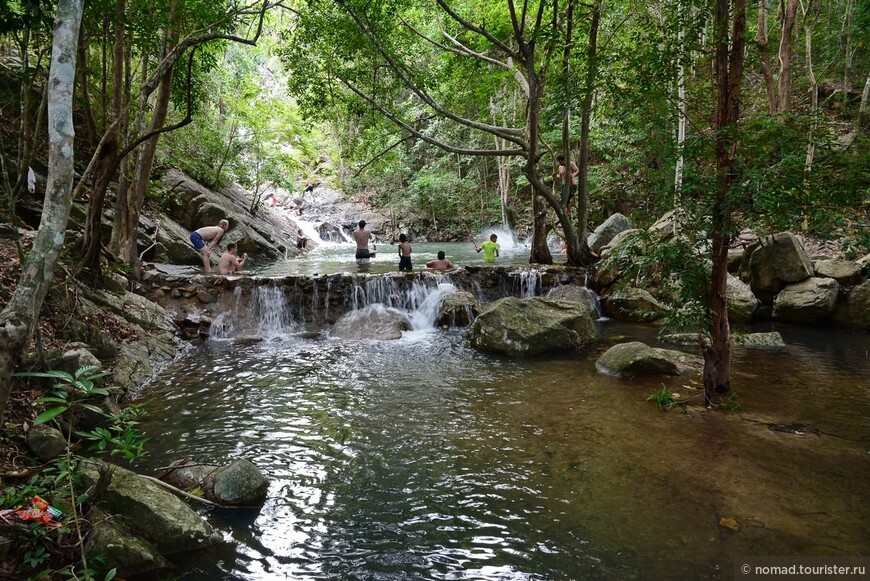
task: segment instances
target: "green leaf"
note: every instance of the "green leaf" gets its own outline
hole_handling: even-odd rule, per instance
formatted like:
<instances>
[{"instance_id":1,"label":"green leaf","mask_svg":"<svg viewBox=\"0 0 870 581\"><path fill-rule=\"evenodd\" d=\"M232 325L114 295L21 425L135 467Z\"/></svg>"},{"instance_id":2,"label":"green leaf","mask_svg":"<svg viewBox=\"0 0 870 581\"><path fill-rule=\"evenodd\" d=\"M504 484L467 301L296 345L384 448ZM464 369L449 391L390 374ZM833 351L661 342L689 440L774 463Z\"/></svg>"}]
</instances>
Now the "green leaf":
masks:
<instances>
[{"instance_id":1,"label":"green leaf","mask_svg":"<svg viewBox=\"0 0 870 581\"><path fill-rule=\"evenodd\" d=\"M83 408L105 416L110 416L100 408L92 404L80 403L79 405Z\"/></svg>"},{"instance_id":2,"label":"green leaf","mask_svg":"<svg viewBox=\"0 0 870 581\"><path fill-rule=\"evenodd\" d=\"M107 572L105 578L104 576L104 581L111 581L115 578L116 574L116 568L114 568Z\"/></svg>"},{"instance_id":3,"label":"green leaf","mask_svg":"<svg viewBox=\"0 0 870 581\"><path fill-rule=\"evenodd\" d=\"M45 372L21 372L12 374L17 377L39 377L61 379L68 383L73 382L74 378L72 375L66 372L58 370L53 370Z\"/></svg>"},{"instance_id":4,"label":"green leaf","mask_svg":"<svg viewBox=\"0 0 870 581\"><path fill-rule=\"evenodd\" d=\"M43 404L52 403L57 403L66 405L69 403L65 397L55 396L45 396L37 399L36 401Z\"/></svg>"},{"instance_id":5,"label":"green leaf","mask_svg":"<svg viewBox=\"0 0 870 581\"><path fill-rule=\"evenodd\" d=\"M41 413L36 417L34 421L34 425L39 425L45 423L49 421L68 410L68 406L58 406L47 410Z\"/></svg>"}]
</instances>

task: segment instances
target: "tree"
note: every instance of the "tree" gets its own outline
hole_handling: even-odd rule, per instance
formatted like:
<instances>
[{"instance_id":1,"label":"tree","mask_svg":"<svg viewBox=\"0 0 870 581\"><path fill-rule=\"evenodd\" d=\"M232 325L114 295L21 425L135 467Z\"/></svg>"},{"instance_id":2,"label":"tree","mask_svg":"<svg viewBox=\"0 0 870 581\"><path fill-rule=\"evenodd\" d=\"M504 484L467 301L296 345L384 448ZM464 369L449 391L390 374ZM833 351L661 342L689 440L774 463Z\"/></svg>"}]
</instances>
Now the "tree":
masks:
<instances>
[{"instance_id":1,"label":"tree","mask_svg":"<svg viewBox=\"0 0 870 581\"><path fill-rule=\"evenodd\" d=\"M716 186L712 220L712 271L708 303L712 317L710 333L711 343L704 346L704 368L703 375L706 403L712 404L716 395L730 390L731 336L726 303L727 257L730 240L734 233L732 219L733 199L739 179L736 163L738 142L737 133L743 73L746 21L746 0L734 0L730 7L729 0L716 0L714 23L716 102L715 131ZM729 35L729 8L733 18L731 34Z\"/></svg>"},{"instance_id":2,"label":"tree","mask_svg":"<svg viewBox=\"0 0 870 581\"><path fill-rule=\"evenodd\" d=\"M11 390L11 376L18 358L31 341L43 301L53 280L54 268L64 242L66 226L72 202L71 196L74 171L74 134L72 106L75 77L78 39L83 8L83 0L60 0L57 7L47 92L49 153L47 185L40 225L27 261L23 264L21 278L9 302L0 313L0 419L3 415Z\"/></svg>"},{"instance_id":3,"label":"tree","mask_svg":"<svg viewBox=\"0 0 870 581\"><path fill-rule=\"evenodd\" d=\"M563 228L568 245L568 263L587 264L584 243L568 210L544 179L540 164L543 156L554 151L542 138L542 127L547 121L541 114L547 99L547 83L552 69L558 66L558 49L564 45L565 5L555 1L541 1L534 7L509 0L506 9L469 4L452 7L444 0L437 0L438 9L427 10L412 3L383 4L345 0L336 0L335 4L315 3L300 13L298 25L288 36L283 60L296 74L292 88L297 97L328 105L327 97L342 101L348 109L358 108L360 99L397 125L403 132L444 151L465 156L515 156L523 159L522 172L534 192L533 204L540 198L552 209ZM495 137L500 148L459 146L438 138L407 116L408 104L425 106L427 114L466 129ZM525 100L519 126L510 126L490 115L490 98L496 98L510 83L520 86ZM535 230L530 261L550 264L552 257L546 244L545 206L535 206ZM450 84L450 74L476 75L477 85L469 88L466 75L462 87L450 95L442 90ZM347 93L338 95L329 81L344 87Z\"/></svg>"}]
</instances>

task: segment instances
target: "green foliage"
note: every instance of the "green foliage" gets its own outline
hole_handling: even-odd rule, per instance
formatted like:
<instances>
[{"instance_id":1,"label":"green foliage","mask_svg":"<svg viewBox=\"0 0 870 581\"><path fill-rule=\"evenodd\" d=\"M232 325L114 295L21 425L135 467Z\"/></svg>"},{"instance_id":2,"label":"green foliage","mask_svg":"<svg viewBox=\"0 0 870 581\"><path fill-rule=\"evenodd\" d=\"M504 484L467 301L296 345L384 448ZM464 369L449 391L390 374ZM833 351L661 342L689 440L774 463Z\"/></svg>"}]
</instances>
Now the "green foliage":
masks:
<instances>
[{"instance_id":1,"label":"green foliage","mask_svg":"<svg viewBox=\"0 0 870 581\"><path fill-rule=\"evenodd\" d=\"M121 416L114 418L113 424L107 428L103 427L98 427L91 431L81 431L76 434L84 439L93 442L88 449L99 454L118 455L128 461L137 461L146 454L144 447L149 439L136 430L136 426L143 413L139 406L129 406L123 410Z\"/></svg>"},{"instance_id":2,"label":"green foliage","mask_svg":"<svg viewBox=\"0 0 870 581\"><path fill-rule=\"evenodd\" d=\"M721 403L723 408L724 409L729 412L735 413L739 412L741 408L740 405L738 395L736 392L731 392L729 395L723 398Z\"/></svg>"},{"instance_id":3,"label":"green foliage","mask_svg":"<svg viewBox=\"0 0 870 581\"><path fill-rule=\"evenodd\" d=\"M671 393L666 386L663 385L661 389L652 391L647 398L647 401L650 401L657 405L660 410L666 410L674 405L675 401Z\"/></svg>"},{"instance_id":4,"label":"green foliage","mask_svg":"<svg viewBox=\"0 0 870 581\"><path fill-rule=\"evenodd\" d=\"M85 401L96 396L108 396L108 390L95 385L94 381L107 376L111 373L101 373L99 366L86 366L76 370L75 374L70 374L64 371L56 370L45 372L25 372L15 373L17 377L51 378L58 381L52 386L53 391L49 395L39 398L37 402L51 406L36 417L34 421L35 425L43 424L70 410L81 408L101 413L101 409Z\"/></svg>"}]
</instances>

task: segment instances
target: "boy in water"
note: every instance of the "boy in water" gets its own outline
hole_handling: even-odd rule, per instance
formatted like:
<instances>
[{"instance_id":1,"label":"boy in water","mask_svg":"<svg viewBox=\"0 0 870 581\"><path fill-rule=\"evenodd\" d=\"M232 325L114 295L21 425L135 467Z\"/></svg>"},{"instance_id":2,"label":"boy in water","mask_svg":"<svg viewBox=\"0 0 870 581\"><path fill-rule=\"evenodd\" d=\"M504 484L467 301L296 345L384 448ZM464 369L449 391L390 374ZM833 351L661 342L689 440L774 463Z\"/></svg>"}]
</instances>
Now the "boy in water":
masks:
<instances>
[{"instance_id":1,"label":"boy in water","mask_svg":"<svg viewBox=\"0 0 870 581\"><path fill-rule=\"evenodd\" d=\"M499 255L499 246L496 241L497 239L497 234L491 234L490 239L491 240L484 242L479 248L473 240L471 240L477 253L484 251L484 261L488 263L495 263L496 259Z\"/></svg>"},{"instance_id":2,"label":"boy in water","mask_svg":"<svg viewBox=\"0 0 870 581\"><path fill-rule=\"evenodd\" d=\"M237 258L237 246L234 242L227 245L227 250L221 257L218 264L219 272L222 275L230 275L240 273L248 258L247 253L244 253L241 259Z\"/></svg>"},{"instance_id":3,"label":"boy in water","mask_svg":"<svg viewBox=\"0 0 870 581\"><path fill-rule=\"evenodd\" d=\"M411 256L412 249L411 246L407 241L407 236L404 234L400 234L399 238L398 253L400 258L399 263L399 271L412 271Z\"/></svg>"},{"instance_id":4,"label":"boy in water","mask_svg":"<svg viewBox=\"0 0 870 581\"><path fill-rule=\"evenodd\" d=\"M426 267L430 269L437 270L446 270L453 269L454 265L451 261L446 259L445 251L439 251L437 255L437 259L430 261L426 263Z\"/></svg>"},{"instance_id":5,"label":"boy in water","mask_svg":"<svg viewBox=\"0 0 870 581\"><path fill-rule=\"evenodd\" d=\"M204 269L205 274L211 274L210 252L228 229L229 223L225 218L215 226L202 227L191 233L190 240L193 246L198 250L202 250Z\"/></svg>"}]
</instances>

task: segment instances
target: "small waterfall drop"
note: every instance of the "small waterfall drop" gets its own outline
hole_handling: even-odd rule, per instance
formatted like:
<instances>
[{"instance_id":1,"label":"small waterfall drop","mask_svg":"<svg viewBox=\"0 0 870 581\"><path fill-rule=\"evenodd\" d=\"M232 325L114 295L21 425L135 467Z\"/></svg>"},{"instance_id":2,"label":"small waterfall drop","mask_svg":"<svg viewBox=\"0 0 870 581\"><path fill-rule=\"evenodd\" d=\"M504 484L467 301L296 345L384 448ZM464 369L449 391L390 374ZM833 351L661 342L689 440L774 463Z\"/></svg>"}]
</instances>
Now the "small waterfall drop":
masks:
<instances>
[{"instance_id":1,"label":"small waterfall drop","mask_svg":"<svg viewBox=\"0 0 870 581\"><path fill-rule=\"evenodd\" d=\"M526 270L519 270L511 277L513 280L513 287L510 294L522 298L528 298L537 296L541 285L541 281L542 277L539 271L532 269Z\"/></svg>"},{"instance_id":2,"label":"small waterfall drop","mask_svg":"<svg viewBox=\"0 0 870 581\"><path fill-rule=\"evenodd\" d=\"M269 339L283 337L301 330L292 317L292 311L282 286L263 285L252 288L248 297L242 291L242 287L236 287L233 293L232 306L216 317L211 326L210 337L214 339L247 338Z\"/></svg>"}]
</instances>

